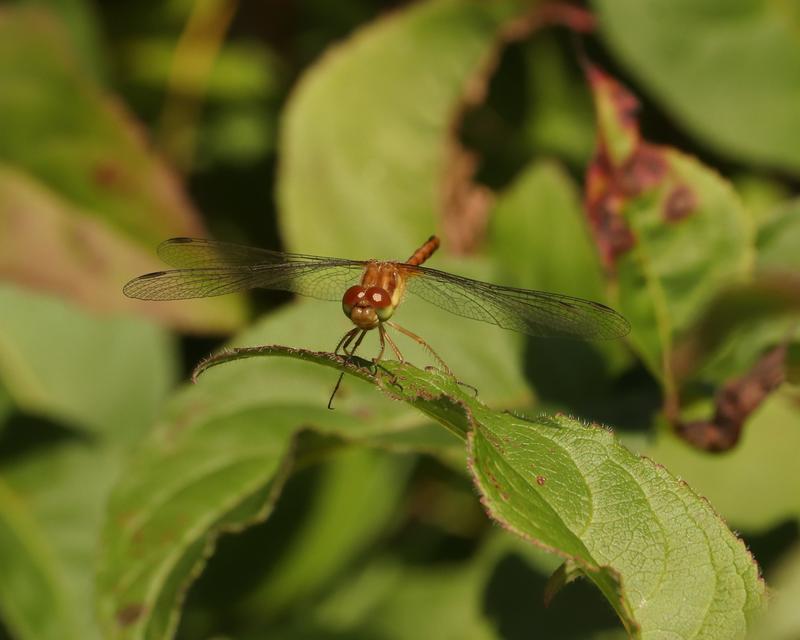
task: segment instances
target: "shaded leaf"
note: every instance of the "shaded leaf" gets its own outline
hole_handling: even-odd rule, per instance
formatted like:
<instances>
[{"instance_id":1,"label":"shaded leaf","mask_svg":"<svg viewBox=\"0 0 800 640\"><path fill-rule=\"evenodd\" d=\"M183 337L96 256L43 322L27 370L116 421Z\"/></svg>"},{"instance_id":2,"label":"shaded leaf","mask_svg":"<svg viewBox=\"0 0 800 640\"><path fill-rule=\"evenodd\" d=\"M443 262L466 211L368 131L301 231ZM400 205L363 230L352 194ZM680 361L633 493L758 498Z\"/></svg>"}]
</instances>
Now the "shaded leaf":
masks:
<instances>
[{"instance_id":1,"label":"shaded leaf","mask_svg":"<svg viewBox=\"0 0 800 640\"><path fill-rule=\"evenodd\" d=\"M97 80L105 77L107 70L107 61L103 51L103 36L99 19L94 5L87 0L17 0L17 3L47 10L60 22L69 34L71 44L79 55L82 68L90 72Z\"/></svg>"},{"instance_id":2,"label":"shaded leaf","mask_svg":"<svg viewBox=\"0 0 800 640\"><path fill-rule=\"evenodd\" d=\"M150 306L122 295L122 285L135 275L163 268L155 256L155 246L143 249L115 232L104 222L85 210L79 209L27 175L0 164L0 273L8 279L36 289L57 293L93 310L104 312L111 310L135 310L162 318L169 323L191 330L224 331L232 329L241 323L245 311L236 298L218 298Z\"/></svg>"},{"instance_id":3,"label":"shaded leaf","mask_svg":"<svg viewBox=\"0 0 800 640\"><path fill-rule=\"evenodd\" d=\"M100 619L107 637L162 637L173 634L187 585L197 575L221 533L239 530L268 516L292 463L295 435L306 424L344 429L353 419L338 412L295 406L274 406L269 409L248 410L183 429L179 424L158 432L138 454L112 496L103 541L98 581Z\"/></svg>"},{"instance_id":4,"label":"shaded leaf","mask_svg":"<svg viewBox=\"0 0 800 640\"><path fill-rule=\"evenodd\" d=\"M95 85L82 72L57 26L42 12L5 7L0 16L0 77L5 88L0 103L2 120L16 124L7 130L0 148L0 159L13 164L48 184L72 202L103 219L114 229L143 246L154 246L165 237L177 235L196 235L202 233L202 227L178 187L173 176L146 145L141 135L120 105ZM49 144L33 145L30 140L48 140Z\"/></svg>"},{"instance_id":5,"label":"shaded leaf","mask_svg":"<svg viewBox=\"0 0 800 640\"><path fill-rule=\"evenodd\" d=\"M777 640L794 637L800 634L800 612L796 605L800 597L800 547L796 546L782 558L774 579L772 583L770 608L767 614L750 637L754 640Z\"/></svg>"},{"instance_id":6,"label":"shaded leaf","mask_svg":"<svg viewBox=\"0 0 800 640\"><path fill-rule=\"evenodd\" d=\"M332 583L347 579L353 566L358 566L395 519L413 457L397 456L363 448L341 448L341 442L322 438L316 457L325 460L291 479L266 526L256 527L234 540L223 540L190 597L178 634L190 637L207 637L236 627L243 636L242 627L263 628L296 612L306 612L310 603ZM199 626L215 614L218 621L214 626Z\"/></svg>"},{"instance_id":7,"label":"shaded leaf","mask_svg":"<svg viewBox=\"0 0 800 640\"><path fill-rule=\"evenodd\" d=\"M777 3L766 0L745 0L733 3L722 0L699 3L688 0L665 2L658 0L595 0L601 30L605 39L624 64L659 102L698 138L718 151L746 161L753 161L796 171L800 170L800 113L795 107L800 101L800 45L795 35L800 17L794 3Z\"/></svg>"}]
</instances>

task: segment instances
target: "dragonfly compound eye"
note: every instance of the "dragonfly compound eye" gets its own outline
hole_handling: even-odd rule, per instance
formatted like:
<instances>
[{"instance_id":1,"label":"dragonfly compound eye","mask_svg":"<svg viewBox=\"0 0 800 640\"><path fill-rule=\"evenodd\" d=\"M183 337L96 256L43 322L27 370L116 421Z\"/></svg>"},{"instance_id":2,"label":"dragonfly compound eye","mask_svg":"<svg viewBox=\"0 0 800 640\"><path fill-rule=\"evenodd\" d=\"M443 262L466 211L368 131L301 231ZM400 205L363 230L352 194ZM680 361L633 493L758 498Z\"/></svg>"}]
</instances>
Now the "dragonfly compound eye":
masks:
<instances>
[{"instance_id":1,"label":"dragonfly compound eye","mask_svg":"<svg viewBox=\"0 0 800 640\"><path fill-rule=\"evenodd\" d=\"M366 294L366 291L364 287L358 285L354 285L347 290L343 296L342 301L342 308L345 315L350 317L352 312L353 307L363 300Z\"/></svg>"},{"instance_id":2,"label":"dragonfly compound eye","mask_svg":"<svg viewBox=\"0 0 800 640\"><path fill-rule=\"evenodd\" d=\"M387 291L379 287L371 287L366 290L364 298L375 309L377 317L382 321L386 321L393 315L394 307L391 297Z\"/></svg>"}]
</instances>

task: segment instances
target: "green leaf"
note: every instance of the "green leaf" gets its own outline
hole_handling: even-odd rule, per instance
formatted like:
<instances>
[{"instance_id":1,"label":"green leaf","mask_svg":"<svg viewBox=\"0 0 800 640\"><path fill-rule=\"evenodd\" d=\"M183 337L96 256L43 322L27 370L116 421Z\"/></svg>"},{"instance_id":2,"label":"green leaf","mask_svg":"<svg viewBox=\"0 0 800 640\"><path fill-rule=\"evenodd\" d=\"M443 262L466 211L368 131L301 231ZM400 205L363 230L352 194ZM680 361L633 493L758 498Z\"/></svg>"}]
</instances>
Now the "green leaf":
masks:
<instances>
[{"instance_id":1,"label":"green leaf","mask_svg":"<svg viewBox=\"0 0 800 640\"><path fill-rule=\"evenodd\" d=\"M298 601L312 594L350 563L354 561L368 544L373 543L395 512L409 468L408 461L364 449L349 449L329 461L324 467L319 489L313 500L311 512L307 514L302 531L291 542L291 546L276 561L268 580L242 604L241 608L261 617L270 612L282 613L292 601Z\"/></svg>"},{"instance_id":2,"label":"green leaf","mask_svg":"<svg viewBox=\"0 0 800 640\"><path fill-rule=\"evenodd\" d=\"M599 301L606 300L604 276L599 258L582 211L577 188L566 173L556 163L538 162L526 168L498 198L491 215L490 242L500 273L512 279L514 286L558 292Z\"/></svg>"},{"instance_id":3,"label":"green leaf","mask_svg":"<svg viewBox=\"0 0 800 640\"><path fill-rule=\"evenodd\" d=\"M657 629L688 638L711 633L724 637L742 636L762 606L764 586L753 558L709 506L685 485L648 459L640 458L618 444L610 432L597 426L586 426L566 417L527 419L491 412L477 400L464 394L452 381L401 368L393 371L397 382L386 381L394 392L451 428L468 433L470 466L488 512L508 529L573 561L601 590L632 634L639 628L643 636ZM452 403L457 403L463 413L454 412Z\"/></svg>"},{"instance_id":4,"label":"green leaf","mask_svg":"<svg viewBox=\"0 0 800 640\"><path fill-rule=\"evenodd\" d=\"M327 55L305 75L286 110L280 139L281 165L278 188L282 234L289 248L330 256L347 248L360 254L354 257L392 256L396 250L411 252L435 230L436 213L440 204L439 188L448 162L448 139L455 112L471 78L489 58L500 28L522 8L512 1L477 3L454 0L439 0L411 5L362 30Z\"/></svg>"},{"instance_id":5,"label":"green leaf","mask_svg":"<svg viewBox=\"0 0 800 640\"><path fill-rule=\"evenodd\" d=\"M800 200L796 199L775 208L759 228L757 244L758 252L757 265L760 270L793 273L800 271Z\"/></svg>"},{"instance_id":6,"label":"green leaf","mask_svg":"<svg viewBox=\"0 0 800 640\"><path fill-rule=\"evenodd\" d=\"M531 404L531 395L521 371L521 357L518 352L519 336L484 323L456 320L448 312L409 297L396 312L395 319L425 338L463 382L477 386L487 402L506 407L525 407ZM196 420L240 411L247 408L266 408L275 403L326 407L337 376L325 369L294 361L280 361L270 358L252 358L228 366L216 368L203 375L197 385L185 389L169 406L168 420L189 424ZM229 346L247 347L276 343L312 350L330 351L352 326L338 304L304 299L268 315L240 334ZM388 403L369 385L355 380L344 384L334 403L335 408L365 418L363 438L377 438L387 445L391 442L402 450L428 451L452 445L452 441L418 432L423 422L417 413L398 403ZM431 364L431 357L414 343L397 335L398 344L407 360L423 366ZM378 354L377 336L368 335L358 353L368 359ZM469 275L479 276L486 273L473 270ZM416 449L424 440L428 446Z\"/></svg>"},{"instance_id":7,"label":"green leaf","mask_svg":"<svg viewBox=\"0 0 800 640\"><path fill-rule=\"evenodd\" d=\"M410 563L380 549L366 558L317 601L297 612L285 624L269 628L274 637L305 639L335 635L339 637L377 637L400 640L411 637L440 638L470 638L527 637L534 627L540 637L567 638L615 638L623 636L613 613L604 601L587 586L567 589L551 606L546 606L541 596L548 574L557 564L545 553L496 528L468 559L435 564ZM253 631L256 636L265 629L262 625ZM574 614L579 607L581 616Z\"/></svg>"},{"instance_id":8,"label":"green leaf","mask_svg":"<svg viewBox=\"0 0 800 640\"><path fill-rule=\"evenodd\" d=\"M27 412L44 415L80 428L90 430L119 441L132 441L154 419L176 377L173 344L163 330L143 321L130 318L94 317L68 303L5 285L0 287L0 379L17 406Z\"/></svg>"},{"instance_id":9,"label":"green leaf","mask_svg":"<svg viewBox=\"0 0 800 640\"><path fill-rule=\"evenodd\" d=\"M4 89L0 102L0 116L4 122L14 122L15 126L7 129L0 145L0 160L27 171L79 206L102 218L114 229L143 246L153 247L166 236L202 234L202 228L166 167L145 144L140 133L121 106L83 74L59 28L43 13L22 9L15 10L6 6L0 13L0 76ZM48 144L31 144L31 140L49 140Z\"/></svg>"},{"instance_id":10,"label":"green leaf","mask_svg":"<svg viewBox=\"0 0 800 640\"><path fill-rule=\"evenodd\" d=\"M223 541L190 596L178 635L197 637L218 634L222 630L199 625L215 616L230 628L245 626L262 629L293 612L306 612L311 601L332 583L346 579L353 566L357 566L395 519L413 457L395 455L363 448L340 448L342 443L322 438L316 456L325 460L291 479L266 526L255 527L240 539Z\"/></svg>"},{"instance_id":11,"label":"green leaf","mask_svg":"<svg viewBox=\"0 0 800 640\"><path fill-rule=\"evenodd\" d=\"M107 59L103 53L101 27L93 4L87 0L17 0L18 4L39 8L50 13L61 22L69 33L71 43L80 56L81 65L95 77L101 79L106 75L107 67Z\"/></svg>"},{"instance_id":12,"label":"green leaf","mask_svg":"<svg viewBox=\"0 0 800 640\"><path fill-rule=\"evenodd\" d=\"M391 396L411 404L468 442L470 466L488 512L510 530L571 560L599 587L630 631L668 630L685 637L714 632L726 637L741 635L762 604L763 588L753 558L706 503L650 460L639 458L616 443L608 431L563 417L528 420L490 410L446 375L386 361L378 370L321 353L278 347L264 347L261 352L333 366L377 385ZM302 423L329 433L364 433L352 417L308 407L288 406L242 412L191 426L177 423L157 433L113 496L100 577L101 612L109 636L160 636L173 627L178 597L221 531L240 528L268 513L288 466L291 436Z\"/></svg>"},{"instance_id":13,"label":"green leaf","mask_svg":"<svg viewBox=\"0 0 800 640\"><path fill-rule=\"evenodd\" d=\"M298 406L274 406L268 409L254 409L193 425L191 429L175 424L157 432L136 456L110 499L109 515L103 538L98 583L99 612L106 637L162 637L174 633L180 605L189 582L196 576L222 533L239 530L265 518L272 509L293 461L297 434L305 425L345 431L353 419L343 413Z\"/></svg>"},{"instance_id":14,"label":"green leaf","mask_svg":"<svg viewBox=\"0 0 800 640\"><path fill-rule=\"evenodd\" d=\"M698 138L718 151L744 161L756 162L796 171L800 170L800 112L796 107L800 99L800 44L796 36L800 16L795 3L754 0L697 2L686 0L666 2L658 0L595 0L602 34L612 50L653 97Z\"/></svg>"},{"instance_id":15,"label":"green leaf","mask_svg":"<svg viewBox=\"0 0 800 640\"><path fill-rule=\"evenodd\" d=\"M22 500L0 479L0 561L3 567L3 578L0 582L0 612L4 624L15 638L35 640L53 638L77 639L82 637L74 613L69 605L66 589L55 569L56 561L44 535Z\"/></svg>"},{"instance_id":16,"label":"green leaf","mask_svg":"<svg viewBox=\"0 0 800 640\"><path fill-rule=\"evenodd\" d=\"M3 567L3 578L0 582L0 610L4 623L19 637L40 640L71 638L86 640L100 637L95 621L93 601L94 596L93 571L104 507L120 461L119 451L106 446L71 440L8 458L0 467L0 561ZM29 428L37 425L26 423Z\"/></svg>"},{"instance_id":17,"label":"green leaf","mask_svg":"<svg viewBox=\"0 0 800 640\"><path fill-rule=\"evenodd\" d=\"M196 330L229 330L240 325L244 314L237 296L211 301L162 306L130 301L121 295L121 284L137 274L162 268L153 250L165 237L206 233L168 166L150 149L138 125L115 99L94 83L77 62L67 37L47 12L4 5L0 10L0 121L14 125L5 127L0 146L0 275L67 296L102 312L135 309L163 318L167 322Z\"/></svg>"},{"instance_id":18,"label":"green leaf","mask_svg":"<svg viewBox=\"0 0 800 640\"><path fill-rule=\"evenodd\" d=\"M595 98L599 124L599 142L597 156L590 170L587 187L587 203L597 241L608 264L616 269L621 311L633 324L631 340L650 370L660 379L668 392L674 390L675 383L669 362L675 339L692 326L720 290L745 279L753 267L755 238L752 222L732 188L718 175L696 160L672 148L652 145L642 139L633 112L638 102L624 87L595 67L588 71Z\"/></svg>"},{"instance_id":19,"label":"green leaf","mask_svg":"<svg viewBox=\"0 0 800 640\"><path fill-rule=\"evenodd\" d=\"M525 169L498 198L492 211L489 232L490 248L500 273L499 281L518 287L557 292L607 303L606 279L582 209L577 188L565 172L555 164L538 162ZM585 415L595 409L608 396L611 377L630 363L631 356L622 341L584 342L527 338L526 371L542 403Z\"/></svg>"}]
</instances>

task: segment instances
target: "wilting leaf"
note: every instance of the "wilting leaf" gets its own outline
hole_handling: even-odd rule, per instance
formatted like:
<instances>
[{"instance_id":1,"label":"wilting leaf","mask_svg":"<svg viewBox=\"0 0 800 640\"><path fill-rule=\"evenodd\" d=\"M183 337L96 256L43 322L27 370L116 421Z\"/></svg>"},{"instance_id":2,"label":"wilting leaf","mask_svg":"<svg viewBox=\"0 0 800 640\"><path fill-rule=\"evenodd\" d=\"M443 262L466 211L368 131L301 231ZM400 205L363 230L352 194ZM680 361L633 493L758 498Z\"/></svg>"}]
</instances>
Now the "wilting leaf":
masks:
<instances>
[{"instance_id":1,"label":"wilting leaf","mask_svg":"<svg viewBox=\"0 0 800 640\"><path fill-rule=\"evenodd\" d=\"M596 156L587 176L587 207L597 243L608 265L616 270L619 287L620 310L633 324L631 339L647 365L670 391L676 383L668 365L674 341L694 323L720 289L743 280L753 266L755 240L751 222L732 188L714 172L672 148L653 145L641 139L635 115L637 100L623 86L597 68L591 67L587 71L594 94L599 123L599 142Z\"/></svg>"}]
</instances>

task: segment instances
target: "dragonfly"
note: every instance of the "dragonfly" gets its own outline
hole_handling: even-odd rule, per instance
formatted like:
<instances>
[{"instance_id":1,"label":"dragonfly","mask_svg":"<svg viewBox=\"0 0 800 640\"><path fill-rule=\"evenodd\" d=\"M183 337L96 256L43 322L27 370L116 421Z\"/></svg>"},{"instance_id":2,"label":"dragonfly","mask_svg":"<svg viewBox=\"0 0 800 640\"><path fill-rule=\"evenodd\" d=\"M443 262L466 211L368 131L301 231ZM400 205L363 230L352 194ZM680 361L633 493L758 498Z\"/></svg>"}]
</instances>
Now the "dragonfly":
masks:
<instances>
[{"instance_id":1,"label":"dragonfly","mask_svg":"<svg viewBox=\"0 0 800 640\"><path fill-rule=\"evenodd\" d=\"M340 301L344 313L354 326L339 341L333 354L352 357L368 332L377 329L380 347L375 363L382 361L387 344L399 361L404 362L403 354L386 328L395 330L421 345L446 373L453 375L448 366L424 339L392 320L407 293L457 315L532 336L586 340L605 340L623 337L630 331L630 325L622 315L601 303L561 294L492 284L422 266L441 245L438 237L432 236L405 261L357 260L282 252L214 240L178 237L167 240L156 249L159 257L174 269L145 274L127 282L122 291L130 298L162 301L217 296L258 288L286 291L323 300Z\"/></svg>"}]
</instances>

